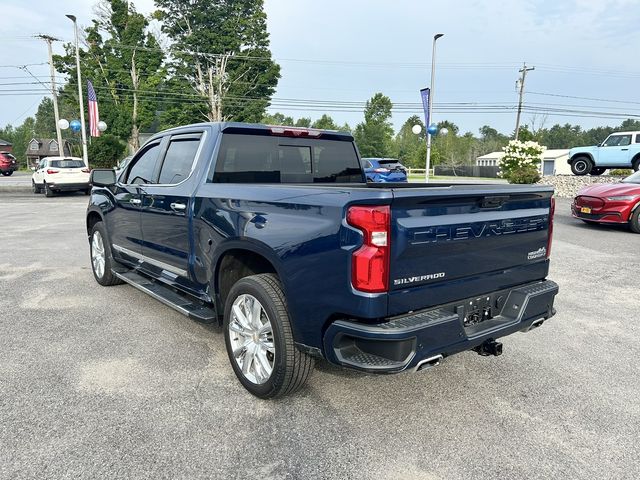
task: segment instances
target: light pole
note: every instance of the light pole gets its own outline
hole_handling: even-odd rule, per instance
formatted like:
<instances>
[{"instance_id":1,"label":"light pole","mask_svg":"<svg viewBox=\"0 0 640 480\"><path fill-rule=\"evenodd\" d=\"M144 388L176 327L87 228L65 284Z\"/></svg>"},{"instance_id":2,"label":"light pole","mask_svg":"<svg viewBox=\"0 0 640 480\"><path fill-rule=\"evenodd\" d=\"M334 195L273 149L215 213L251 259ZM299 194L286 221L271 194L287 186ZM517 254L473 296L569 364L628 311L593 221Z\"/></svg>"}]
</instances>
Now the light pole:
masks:
<instances>
[{"instance_id":1,"label":"light pole","mask_svg":"<svg viewBox=\"0 0 640 480\"><path fill-rule=\"evenodd\" d=\"M439 33L433 36L432 57L430 92L429 107L428 112L429 120L429 124L432 124L432 114L434 98L435 69L436 49L436 41L445 34ZM430 125L426 125L427 131L427 142L426 163L425 182L429 183L429 174L431 155L431 146L432 136L428 129Z\"/></svg>"},{"instance_id":2,"label":"light pole","mask_svg":"<svg viewBox=\"0 0 640 480\"><path fill-rule=\"evenodd\" d=\"M84 114L84 106L82 89L80 65L79 50L78 31L76 17L67 13L66 17L70 19L74 24L75 42L76 63L77 71L77 77L79 101L80 113L82 144L83 157L85 165L89 166L87 148L87 144Z\"/></svg>"}]
</instances>

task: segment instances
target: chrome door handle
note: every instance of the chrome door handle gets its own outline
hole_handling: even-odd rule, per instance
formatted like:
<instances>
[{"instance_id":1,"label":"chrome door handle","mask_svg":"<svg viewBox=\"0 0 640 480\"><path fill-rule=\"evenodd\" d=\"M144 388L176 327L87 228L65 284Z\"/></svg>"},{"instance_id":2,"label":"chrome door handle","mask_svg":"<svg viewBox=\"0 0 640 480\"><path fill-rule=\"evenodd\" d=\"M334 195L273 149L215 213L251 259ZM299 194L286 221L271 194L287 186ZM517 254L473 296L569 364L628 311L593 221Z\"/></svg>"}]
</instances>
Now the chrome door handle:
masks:
<instances>
[{"instance_id":1,"label":"chrome door handle","mask_svg":"<svg viewBox=\"0 0 640 480\"><path fill-rule=\"evenodd\" d=\"M130 203L134 205L139 205L143 202L139 199L133 198L129 200L129 204Z\"/></svg>"},{"instance_id":2,"label":"chrome door handle","mask_svg":"<svg viewBox=\"0 0 640 480\"><path fill-rule=\"evenodd\" d=\"M170 204L171 209L175 211L185 211L187 207L186 206L185 204L181 203L175 203L175 202Z\"/></svg>"}]
</instances>

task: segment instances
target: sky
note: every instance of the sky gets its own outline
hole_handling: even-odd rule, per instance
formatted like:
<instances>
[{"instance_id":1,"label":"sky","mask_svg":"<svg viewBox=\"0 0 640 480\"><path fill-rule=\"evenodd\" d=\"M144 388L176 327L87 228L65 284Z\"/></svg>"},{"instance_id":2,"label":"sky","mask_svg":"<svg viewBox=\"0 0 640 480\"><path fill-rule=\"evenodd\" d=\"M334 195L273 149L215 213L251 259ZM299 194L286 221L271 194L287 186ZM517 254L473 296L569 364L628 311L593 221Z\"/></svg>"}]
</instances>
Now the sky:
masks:
<instances>
[{"instance_id":1,"label":"sky","mask_svg":"<svg viewBox=\"0 0 640 480\"><path fill-rule=\"evenodd\" d=\"M608 118L610 113L640 116L640 68L636 62L640 36L640 0L487 0L483 1L365 0L264 0L272 54L281 67L281 76L271 112L280 111L290 116L317 118L327 112L340 124L347 122L353 127L363 119L359 105L378 91L388 95L396 106L392 120L397 130L411 114L421 114L419 89L429 86L433 34L445 33L437 42L434 121L450 120L462 130L477 134L480 127L488 124L506 134L514 131L517 99L516 82L523 62L536 68L527 74L524 103L540 113L524 112L522 123L548 126L568 122L586 127L620 124L622 118ZM72 24L63 14L74 13L80 25L90 25L92 1L68 0L63 2L2 0L3 23L0 32L0 84L28 81L28 74L13 65L40 64L27 67L34 75L45 78L49 72L45 43L30 36L44 32L68 41L73 37ZM16 95L11 91L29 86L0 85L0 126L21 123L26 116L35 114L41 96ZM329 102L332 107L296 110L281 107L286 98ZM137 10L147 14L154 9L152 0L134 0ZM335 102L359 102L347 109ZM63 49L59 42L54 51Z\"/></svg>"}]
</instances>

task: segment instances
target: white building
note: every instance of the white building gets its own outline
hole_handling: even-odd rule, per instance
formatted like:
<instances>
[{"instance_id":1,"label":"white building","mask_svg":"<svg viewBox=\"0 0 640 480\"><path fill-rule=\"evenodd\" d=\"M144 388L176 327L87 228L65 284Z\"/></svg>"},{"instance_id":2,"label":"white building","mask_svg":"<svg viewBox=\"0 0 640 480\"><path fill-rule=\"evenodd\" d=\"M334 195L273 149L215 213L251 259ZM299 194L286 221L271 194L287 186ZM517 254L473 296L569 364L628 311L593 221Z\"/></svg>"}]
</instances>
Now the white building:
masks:
<instances>
[{"instance_id":1,"label":"white building","mask_svg":"<svg viewBox=\"0 0 640 480\"><path fill-rule=\"evenodd\" d=\"M572 174L570 166L567 162L568 158L569 149L548 149L541 156L541 162L540 167L542 175L568 175ZM481 166L499 166L502 158L504 157L504 152L498 151L477 157L476 165Z\"/></svg>"}]
</instances>

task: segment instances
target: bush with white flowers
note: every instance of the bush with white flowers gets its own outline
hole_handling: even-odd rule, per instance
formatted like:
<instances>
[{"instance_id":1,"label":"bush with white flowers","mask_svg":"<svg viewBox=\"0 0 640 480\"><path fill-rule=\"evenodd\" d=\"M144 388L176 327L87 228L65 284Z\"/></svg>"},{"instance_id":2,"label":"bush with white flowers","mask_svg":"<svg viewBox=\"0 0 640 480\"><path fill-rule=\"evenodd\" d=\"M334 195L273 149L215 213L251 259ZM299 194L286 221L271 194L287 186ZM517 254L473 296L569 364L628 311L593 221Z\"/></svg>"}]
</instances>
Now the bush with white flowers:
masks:
<instances>
[{"instance_id":1,"label":"bush with white flowers","mask_svg":"<svg viewBox=\"0 0 640 480\"><path fill-rule=\"evenodd\" d=\"M536 183L540 178L539 166L541 162L541 155L547 149L536 142L530 141L523 142L515 140L511 140L508 145L503 148L505 154L500 163L500 168L497 174L502 178L508 179L509 183L526 184Z\"/></svg>"}]
</instances>

